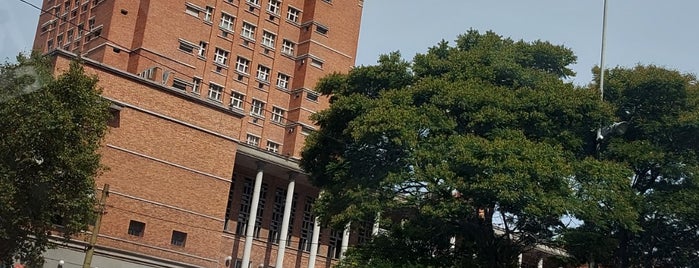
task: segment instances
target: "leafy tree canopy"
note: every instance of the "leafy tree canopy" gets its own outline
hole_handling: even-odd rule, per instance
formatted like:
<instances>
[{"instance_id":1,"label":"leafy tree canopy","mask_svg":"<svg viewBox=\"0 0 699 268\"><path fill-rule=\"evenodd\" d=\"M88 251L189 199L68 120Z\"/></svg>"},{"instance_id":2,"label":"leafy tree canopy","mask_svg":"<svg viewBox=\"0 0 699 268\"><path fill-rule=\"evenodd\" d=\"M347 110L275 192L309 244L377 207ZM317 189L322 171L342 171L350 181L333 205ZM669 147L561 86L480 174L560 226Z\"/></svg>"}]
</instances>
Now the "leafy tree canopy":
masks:
<instances>
[{"instance_id":1,"label":"leafy tree canopy","mask_svg":"<svg viewBox=\"0 0 699 268\"><path fill-rule=\"evenodd\" d=\"M699 89L694 76L655 66L638 66L634 68L616 68L608 71L608 79L605 83L605 99L613 104L616 117L626 122L628 128L624 134L612 137L601 144L601 157L624 165L633 172L628 181L637 201L633 207L637 215L635 221L640 228L636 230L614 225L598 226L600 222L586 222L584 229L606 238L607 244L613 246L611 252L597 256L599 262L624 267L693 267L699 262L699 188L696 175L699 170ZM584 240L571 244L572 250L584 250L599 246Z\"/></svg>"},{"instance_id":2,"label":"leafy tree canopy","mask_svg":"<svg viewBox=\"0 0 699 268\"><path fill-rule=\"evenodd\" d=\"M0 261L10 262L12 258L18 258L24 262L41 262L41 253L48 247L51 233L58 225L60 231L66 238L86 228L94 220L94 178L100 169L98 150L100 140L106 132L106 123L109 117L108 109L109 103L101 98L96 87L96 78L85 75L80 64L73 62L68 71L55 78L51 76L48 61L40 56L25 57L20 55L16 64L5 63L0 69Z\"/></svg>"},{"instance_id":3,"label":"leafy tree canopy","mask_svg":"<svg viewBox=\"0 0 699 268\"><path fill-rule=\"evenodd\" d=\"M600 101L596 91L576 88L562 79L574 74L567 66L575 62L575 57L569 49L541 41L514 41L491 32L482 33L472 30L457 38L454 47L443 41L409 62L403 61L397 52L379 57L378 65L357 67L347 74L330 75L319 82L317 89L324 94L332 94L330 108L313 116L321 129L308 137L301 164L310 174L313 183L325 191L315 207L322 221L339 227L348 222L358 223L381 213L386 236L354 252L345 264L358 266L509 267L516 265L518 254L538 243L550 243L565 227L562 217L573 216L586 221L600 221L636 230L634 198L628 186L629 169L612 161L601 161L596 158L595 130L599 125L613 122L613 108ZM388 248L401 251L401 255L389 252Z\"/></svg>"}]
</instances>

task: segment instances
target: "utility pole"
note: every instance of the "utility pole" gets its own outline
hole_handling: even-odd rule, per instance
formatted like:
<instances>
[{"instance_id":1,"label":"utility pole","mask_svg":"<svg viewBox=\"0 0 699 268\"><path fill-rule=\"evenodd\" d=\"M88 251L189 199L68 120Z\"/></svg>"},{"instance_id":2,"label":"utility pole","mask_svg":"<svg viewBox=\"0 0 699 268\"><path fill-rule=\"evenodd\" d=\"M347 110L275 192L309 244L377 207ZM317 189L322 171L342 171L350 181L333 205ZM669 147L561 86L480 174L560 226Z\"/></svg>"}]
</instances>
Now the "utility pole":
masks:
<instances>
[{"instance_id":1,"label":"utility pole","mask_svg":"<svg viewBox=\"0 0 699 268\"><path fill-rule=\"evenodd\" d=\"M97 216L91 236L86 249L86 252L83 264L83 268L90 268L93 255L94 255L94 249L99 232L100 227L103 214L105 210L106 199L109 193L109 184L105 184L102 191L97 210Z\"/></svg>"}]
</instances>

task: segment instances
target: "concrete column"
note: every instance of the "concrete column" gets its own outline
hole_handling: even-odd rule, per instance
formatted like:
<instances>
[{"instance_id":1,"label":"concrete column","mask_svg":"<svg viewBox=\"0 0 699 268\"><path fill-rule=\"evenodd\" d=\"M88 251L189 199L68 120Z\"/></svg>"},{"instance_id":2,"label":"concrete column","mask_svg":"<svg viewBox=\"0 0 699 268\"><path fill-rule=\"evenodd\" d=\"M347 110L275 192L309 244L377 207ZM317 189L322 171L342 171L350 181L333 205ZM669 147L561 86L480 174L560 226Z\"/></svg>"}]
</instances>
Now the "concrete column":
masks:
<instances>
[{"instance_id":1,"label":"concrete column","mask_svg":"<svg viewBox=\"0 0 699 268\"><path fill-rule=\"evenodd\" d=\"M250 261L252 245L254 237L254 233L258 207L259 205L259 201L263 176L264 162L257 162L257 172L253 191L252 200L247 227L246 234L246 238L244 248L242 263L242 268L250 268Z\"/></svg>"},{"instance_id":2,"label":"concrete column","mask_svg":"<svg viewBox=\"0 0 699 268\"><path fill-rule=\"evenodd\" d=\"M341 258L345 258L345 254L348 248L349 243L350 233L351 222L350 222L346 224L343 234L341 252Z\"/></svg>"},{"instance_id":3,"label":"concrete column","mask_svg":"<svg viewBox=\"0 0 699 268\"><path fill-rule=\"evenodd\" d=\"M292 204L294 191L295 187L295 177L296 173L290 171L289 176L289 181L286 195L284 211L281 227L279 244L278 249L277 257L275 265L276 268L283 268L283 263L285 252L286 247L288 243L287 239L288 235L289 224L291 213Z\"/></svg>"},{"instance_id":4,"label":"concrete column","mask_svg":"<svg viewBox=\"0 0 699 268\"><path fill-rule=\"evenodd\" d=\"M520 253L518 256L518 267L522 267L523 257L524 256Z\"/></svg>"},{"instance_id":5,"label":"concrete column","mask_svg":"<svg viewBox=\"0 0 699 268\"><path fill-rule=\"evenodd\" d=\"M543 258L539 258L537 265L537 268L541 268L545 267L543 265L544 260Z\"/></svg>"},{"instance_id":6,"label":"concrete column","mask_svg":"<svg viewBox=\"0 0 699 268\"><path fill-rule=\"evenodd\" d=\"M377 212L374 223L372 229L372 236L377 236L379 232L380 226L380 222L381 216L380 212Z\"/></svg>"},{"instance_id":7,"label":"concrete column","mask_svg":"<svg viewBox=\"0 0 699 268\"><path fill-rule=\"evenodd\" d=\"M314 221L313 231L312 236L310 254L309 259L308 268L314 268L315 266L319 244L320 225L320 221L318 217L316 217Z\"/></svg>"}]
</instances>

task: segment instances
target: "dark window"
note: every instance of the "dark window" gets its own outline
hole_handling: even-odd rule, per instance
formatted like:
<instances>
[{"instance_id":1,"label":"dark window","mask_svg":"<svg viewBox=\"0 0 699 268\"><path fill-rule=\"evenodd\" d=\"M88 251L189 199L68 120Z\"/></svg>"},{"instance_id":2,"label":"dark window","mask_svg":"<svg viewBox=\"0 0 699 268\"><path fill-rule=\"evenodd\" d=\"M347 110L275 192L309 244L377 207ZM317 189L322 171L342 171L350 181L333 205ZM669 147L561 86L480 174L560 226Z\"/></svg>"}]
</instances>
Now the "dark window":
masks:
<instances>
[{"instance_id":1,"label":"dark window","mask_svg":"<svg viewBox=\"0 0 699 268\"><path fill-rule=\"evenodd\" d=\"M306 98L309 100L314 101L318 101L318 94L309 92L306 94Z\"/></svg>"},{"instance_id":2,"label":"dark window","mask_svg":"<svg viewBox=\"0 0 699 268\"><path fill-rule=\"evenodd\" d=\"M187 237L187 233L182 232L173 230L172 234L171 243L173 245L177 246L184 247L186 242Z\"/></svg>"},{"instance_id":3,"label":"dark window","mask_svg":"<svg viewBox=\"0 0 699 268\"><path fill-rule=\"evenodd\" d=\"M328 32L328 28L324 27L325 26L316 25L316 32L324 35L327 35Z\"/></svg>"},{"instance_id":4,"label":"dark window","mask_svg":"<svg viewBox=\"0 0 699 268\"><path fill-rule=\"evenodd\" d=\"M188 84L180 80L176 79L174 79L173 82L172 87L178 89L182 90L186 90Z\"/></svg>"},{"instance_id":5,"label":"dark window","mask_svg":"<svg viewBox=\"0 0 699 268\"><path fill-rule=\"evenodd\" d=\"M143 237L145 228L145 223L137 221L131 220L129 223L128 234L134 236Z\"/></svg>"},{"instance_id":6,"label":"dark window","mask_svg":"<svg viewBox=\"0 0 699 268\"><path fill-rule=\"evenodd\" d=\"M120 124L120 110L123 108L115 104L111 104L109 108L110 117L108 120L107 124L109 127L118 128Z\"/></svg>"},{"instance_id":7,"label":"dark window","mask_svg":"<svg viewBox=\"0 0 699 268\"><path fill-rule=\"evenodd\" d=\"M315 219L314 215L312 213L312 208L315 201L312 197L306 197L306 201L304 207L303 215L301 229L301 236L300 236L298 249L309 252L311 248L311 239L313 232L313 230Z\"/></svg>"}]
</instances>

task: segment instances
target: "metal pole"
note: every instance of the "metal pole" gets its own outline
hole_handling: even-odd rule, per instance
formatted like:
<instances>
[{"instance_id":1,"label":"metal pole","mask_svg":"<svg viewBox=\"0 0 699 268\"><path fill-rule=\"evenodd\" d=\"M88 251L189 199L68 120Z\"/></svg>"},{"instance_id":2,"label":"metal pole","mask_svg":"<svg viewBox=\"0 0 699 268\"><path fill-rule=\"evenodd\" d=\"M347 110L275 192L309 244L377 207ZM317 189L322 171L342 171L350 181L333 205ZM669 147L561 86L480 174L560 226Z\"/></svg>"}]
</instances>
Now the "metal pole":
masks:
<instances>
[{"instance_id":1,"label":"metal pole","mask_svg":"<svg viewBox=\"0 0 699 268\"><path fill-rule=\"evenodd\" d=\"M607 0L602 0L604 1L603 14L602 37L601 49L600 64L600 96L601 100L604 100L604 88L605 66L605 55L606 35L607 13Z\"/></svg>"},{"instance_id":2,"label":"metal pole","mask_svg":"<svg viewBox=\"0 0 699 268\"><path fill-rule=\"evenodd\" d=\"M106 202L106 199L109 193L109 184L105 184L102 190L102 193L99 201L96 221L89 241L88 243L86 252L82 268L90 268L93 255L95 250L94 249L99 232Z\"/></svg>"}]
</instances>

